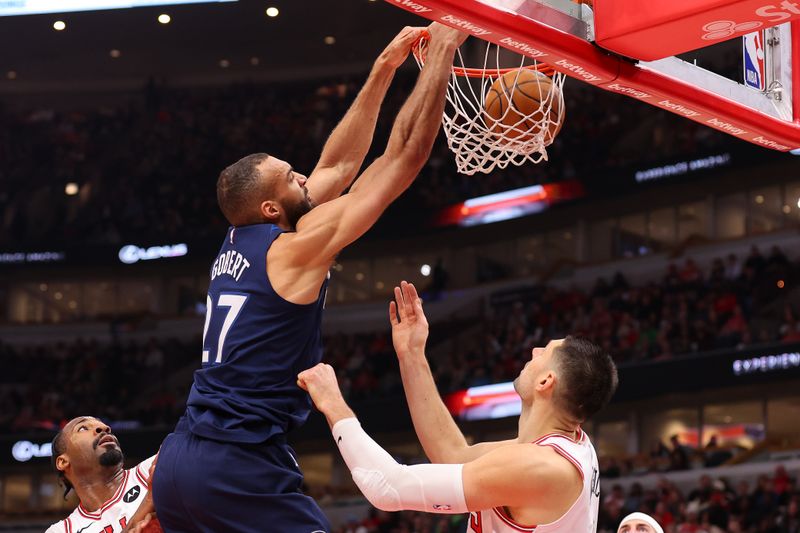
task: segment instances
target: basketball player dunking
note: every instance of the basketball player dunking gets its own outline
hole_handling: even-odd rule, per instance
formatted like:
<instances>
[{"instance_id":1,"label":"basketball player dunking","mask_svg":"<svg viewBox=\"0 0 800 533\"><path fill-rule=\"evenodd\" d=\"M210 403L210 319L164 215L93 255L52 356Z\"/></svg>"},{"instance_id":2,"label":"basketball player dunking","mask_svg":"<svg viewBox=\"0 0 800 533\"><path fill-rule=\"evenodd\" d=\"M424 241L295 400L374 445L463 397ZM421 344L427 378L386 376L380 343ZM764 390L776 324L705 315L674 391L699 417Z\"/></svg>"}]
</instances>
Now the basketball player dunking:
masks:
<instances>
[{"instance_id":1,"label":"basketball player dunking","mask_svg":"<svg viewBox=\"0 0 800 533\"><path fill-rule=\"evenodd\" d=\"M436 137L444 106L444 96L454 55L465 34L435 23L428 28L431 41L428 59L414 89L396 117L385 152L366 169L346 195L339 196L359 171L370 145L381 103L396 69L402 64L424 29L405 28L380 55L363 89L326 144L317 166L308 179L282 160L262 153L248 156L221 172L217 187L219 205L231 225L211 269L203 343L202 368L195 373L184 416L162 445L153 487L154 501L159 521L166 532L329 532L328 521L313 500L300 492L302 474L285 440L285 434L305 421L312 406L307 395L295 385L297 373L318 363L322 354L320 326L329 269L337 254L371 227L388 205L411 184L426 160Z\"/></svg>"},{"instance_id":2,"label":"basketball player dunking","mask_svg":"<svg viewBox=\"0 0 800 533\"><path fill-rule=\"evenodd\" d=\"M594 447L579 425L609 401L617 385L617 373L613 361L601 348L588 341L570 337L550 342L545 348L533 348L531 358L514 383L523 403L516 439L468 445L439 396L424 352L429 329L415 288L405 282L395 290L396 302L389 304L393 341L414 426L425 452L434 464L401 466L366 434L342 397L333 368L322 363L298 375L298 384L309 392L317 408L327 417L335 440L356 484L373 505L389 512L404 509L438 513L470 513L468 533L516 533L520 531L579 533L595 533L599 506L598 465Z\"/></svg>"}]
</instances>

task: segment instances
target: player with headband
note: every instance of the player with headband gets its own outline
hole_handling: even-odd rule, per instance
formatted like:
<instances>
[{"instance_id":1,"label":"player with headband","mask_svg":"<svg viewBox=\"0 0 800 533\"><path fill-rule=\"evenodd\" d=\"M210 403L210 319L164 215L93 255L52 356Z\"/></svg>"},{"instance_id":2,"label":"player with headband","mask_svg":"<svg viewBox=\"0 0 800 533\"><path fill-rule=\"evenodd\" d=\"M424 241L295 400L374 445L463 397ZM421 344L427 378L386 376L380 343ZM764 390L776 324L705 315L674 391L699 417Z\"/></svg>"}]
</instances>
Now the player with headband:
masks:
<instances>
[{"instance_id":1,"label":"player with headband","mask_svg":"<svg viewBox=\"0 0 800 533\"><path fill-rule=\"evenodd\" d=\"M626 516L622 521L616 533L664 533L663 528L649 515L639 512L635 512Z\"/></svg>"}]
</instances>

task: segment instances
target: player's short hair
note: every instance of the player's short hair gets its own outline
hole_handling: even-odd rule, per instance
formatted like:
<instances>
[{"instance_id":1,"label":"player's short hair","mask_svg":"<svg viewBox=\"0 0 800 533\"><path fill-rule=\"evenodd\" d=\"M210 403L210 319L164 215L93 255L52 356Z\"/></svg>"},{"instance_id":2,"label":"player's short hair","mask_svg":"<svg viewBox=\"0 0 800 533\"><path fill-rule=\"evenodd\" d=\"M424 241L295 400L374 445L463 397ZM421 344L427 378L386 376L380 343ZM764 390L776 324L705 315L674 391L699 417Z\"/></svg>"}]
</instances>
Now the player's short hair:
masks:
<instances>
[{"instance_id":1,"label":"player's short hair","mask_svg":"<svg viewBox=\"0 0 800 533\"><path fill-rule=\"evenodd\" d=\"M220 173L217 183L217 197L219 205L228 222L234 225L256 222L247 218L254 201L262 197L263 182L260 177L258 165L270 156L265 153L254 153L243 158L226 168Z\"/></svg>"},{"instance_id":2,"label":"player's short hair","mask_svg":"<svg viewBox=\"0 0 800 533\"><path fill-rule=\"evenodd\" d=\"M74 488L70 482L66 477L65 473L57 468L56 462L58 457L66 451L66 444L64 440L63 430L62 428L55 436L52 441L52 448L51 462L60 482L64 487L65 490L62 498L66 499L68 494Z\"/></svg>"},{"instance_id":3,"label":"player's short hair","mask_svg":"<svg viewBox=\"0 0 800 533\"><path fill-rule=\"evenodd\" d=\"M579 422L583 422L601 409L609 402L617 387L618 381L617 369L610 355L599 346L591 341L582 337L567 336L555 350L561 386L556 394L556 400L567 413Z\"/></svg>"}]
</instances>

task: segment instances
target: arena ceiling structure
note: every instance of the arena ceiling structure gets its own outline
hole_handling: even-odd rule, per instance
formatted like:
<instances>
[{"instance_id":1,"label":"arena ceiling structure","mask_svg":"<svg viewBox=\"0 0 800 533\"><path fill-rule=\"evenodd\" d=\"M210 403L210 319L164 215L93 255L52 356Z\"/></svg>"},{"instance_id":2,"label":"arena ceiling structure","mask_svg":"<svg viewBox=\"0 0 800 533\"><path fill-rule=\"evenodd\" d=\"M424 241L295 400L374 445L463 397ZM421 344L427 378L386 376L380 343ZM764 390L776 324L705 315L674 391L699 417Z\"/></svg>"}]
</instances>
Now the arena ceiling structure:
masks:
<instances>
[{"instance_id":1,"label":"arena ceiling structure","mask_svg":"<svg viewBox=\"0 0 800 533\"><path fill-rule=\"evenodd\" d=\"M66 90L78 91L138 87L149 77L168 79L172 84L203 85L246 79L261 80L286 80L325 76L361 70L370 64L395 33L408 24L426 24L425 20L399 11L381 1L361 0L279 0L269 1L241 0L235 2L148 7L99 11L0 17L0 94ZM159 23L159 15L169 14L169 23ZM278 9L278 16L267 16L267 8Z\"/></svg>"}]
</instances>

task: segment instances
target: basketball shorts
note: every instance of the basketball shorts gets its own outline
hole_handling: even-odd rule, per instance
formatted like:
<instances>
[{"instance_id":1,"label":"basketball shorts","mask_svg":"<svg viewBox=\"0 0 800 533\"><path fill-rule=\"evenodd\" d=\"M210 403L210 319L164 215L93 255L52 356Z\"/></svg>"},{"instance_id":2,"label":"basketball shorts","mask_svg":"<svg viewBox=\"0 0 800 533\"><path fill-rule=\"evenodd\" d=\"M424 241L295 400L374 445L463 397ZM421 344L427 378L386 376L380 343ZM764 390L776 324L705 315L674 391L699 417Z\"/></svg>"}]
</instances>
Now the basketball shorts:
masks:
<instances>
[{"instance_id":1,"label":"basketball shorts","mask_svg":"<svg viewBox=\"0 0 800 533\"><path fill-rule=\"evenodd\" d=\"M254 445L222 442L201 438L188 431L180 422L174 433L167 436L160 450L152 487L157 516L165 533L187 533L192 532L215 533L330 533L330 526L324 514L313 499L301 493L302 474L291 450L283 436L274 437L265 443Z\"/></svg>"}]
</instances>

